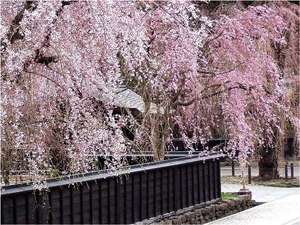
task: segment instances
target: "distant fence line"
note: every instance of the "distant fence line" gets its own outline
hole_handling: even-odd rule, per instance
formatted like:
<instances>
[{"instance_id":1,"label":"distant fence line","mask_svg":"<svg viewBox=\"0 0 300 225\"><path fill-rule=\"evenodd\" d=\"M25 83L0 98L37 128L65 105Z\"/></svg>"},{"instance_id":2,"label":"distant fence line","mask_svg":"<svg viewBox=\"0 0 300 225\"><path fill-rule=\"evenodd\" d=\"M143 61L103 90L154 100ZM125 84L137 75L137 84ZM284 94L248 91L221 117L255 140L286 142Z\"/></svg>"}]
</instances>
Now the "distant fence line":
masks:
<instances>
[{"instance_id":1,"label":"distant fence line","mask_svg":"<svg viewBox=\"0 0 300 225\"><path fill-rule=\"evenodd\" d=\"M129 173L125 171L116 176L105 171L65 179L48 181L49 190L43 193L33 192L33 187L30 185L16 185L6 186L2 188L1 199L2 203L1 212L1 223L6 224L22 224L35 223L50 224L95 223L113 224L120 223L124 224L132 223L197 204L221 198L220 181L220 165L219 158L224 156L220 154L204 157L192 156L132 166Z\"/></svg>"}]
</instances>

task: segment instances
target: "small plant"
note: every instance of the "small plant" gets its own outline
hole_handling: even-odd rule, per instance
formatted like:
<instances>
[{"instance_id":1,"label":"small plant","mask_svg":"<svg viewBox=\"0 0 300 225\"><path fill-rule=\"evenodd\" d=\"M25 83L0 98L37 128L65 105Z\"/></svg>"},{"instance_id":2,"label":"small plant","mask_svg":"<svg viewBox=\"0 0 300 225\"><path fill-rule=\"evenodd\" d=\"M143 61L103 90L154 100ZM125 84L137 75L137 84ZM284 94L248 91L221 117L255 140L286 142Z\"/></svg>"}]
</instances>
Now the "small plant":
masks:
<instances>
[{"instance_id":1,"label":"small plant","mask_svg":"<svg viewBox=\"0 0 300 225\"><path fill-rule=\"evenodd\" d=\"M226 201L227 200L238 200L239 198L240 197L236 194L223 192L222 191L221 196L222 200Z\"/></svg>"}]
</instances>

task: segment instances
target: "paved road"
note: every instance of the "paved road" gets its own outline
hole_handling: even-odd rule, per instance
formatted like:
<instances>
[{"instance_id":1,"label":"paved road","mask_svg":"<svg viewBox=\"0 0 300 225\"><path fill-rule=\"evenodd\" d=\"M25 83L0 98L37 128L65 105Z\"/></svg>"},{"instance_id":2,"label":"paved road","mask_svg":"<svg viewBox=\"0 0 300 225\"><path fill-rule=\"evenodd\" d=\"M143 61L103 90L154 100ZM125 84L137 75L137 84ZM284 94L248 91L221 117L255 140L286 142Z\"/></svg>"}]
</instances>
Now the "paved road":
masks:
<instances>
[{"instance_id":1,"label":"paved road","mask_svg":"<svg viewBox=\"0 0 300 225\"><path fill-rule=\"evenodd\" d=\"M300 193L295 195L291 195L281 198L277 200L266 203L252 208L241 212L206 224L207 225L300 225L300 216L299 212L300 206Z\"/></svg>"},{"instance_id":2,"label":"paved road","mask_svg":"<svg viewBox=\"0 0 300 225\"><path fill-rule=\"evenodd\" d=\"M227 167L221 167L221 175L224 176L230 176L232 175L232 171L231 167L225 166ZM258 176L258 169L257 167L253 167L251 170L251 175L254 176ZM294 176L300 176L300 167L296 166L298 167L294 167ZM279 173L281 177L283 177L285 176L285 172L284 168L279 168ZM237 175L241 175L241 172L238 166L236 166L235 169L235 174ZM290 168L288 168L288 176L290 177L291 175Z\"/></svg>"},{"instance_id":3,"label":"paved road","mask_svg":"<svg viewBox=\"0 0 300 225\"><path fill-rule=\"evenodd\" d=\"M292 195L300 195L300 188L286 188L274 187L255 185L247 185L246 188L250 189L252 193L252 198L258 202L270 202L276 200ZM222 192L234 192L238 191L241 187L241 185L239 184L222 184L221 188Z\"/></svg>"},{"instance_id":4,"label":"paved road","mask_svg":"<svg viewBox=\"0 0 300 225\"><path fill-rule=\"evenodd\" d=\"M217 220L207 224L208 225L300 225L300 215L299 211L300 207L300 188L287 188L273 187L253 185L249 185L246 187L252 191L252 198L258 202L266 202L266 203L252 208L227 217ZM238 184L222 184L222 192L233 192L238 191L242 186Z\"/></svg>"}]
</instances>

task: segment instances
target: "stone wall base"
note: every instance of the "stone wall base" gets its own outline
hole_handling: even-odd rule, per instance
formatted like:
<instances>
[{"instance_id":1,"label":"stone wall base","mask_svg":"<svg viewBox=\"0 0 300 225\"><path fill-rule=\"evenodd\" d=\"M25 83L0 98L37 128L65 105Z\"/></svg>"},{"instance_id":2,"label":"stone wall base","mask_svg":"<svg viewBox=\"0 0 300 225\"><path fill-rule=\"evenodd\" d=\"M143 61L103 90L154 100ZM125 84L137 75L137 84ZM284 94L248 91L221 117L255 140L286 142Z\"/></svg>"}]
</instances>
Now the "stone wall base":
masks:
<instances>
[{"instance_id":1,"label":"stone wall base","mask_svg":"<svg viewBox=\"0 0 300 225\"><path fill-rule=\"evenodd\" d=\"M214 220L239 212L254 206L255 201L246 198L242 198L238 200L228 200L224 201L219 199L203 204L199 204L182 209L169 213L155 217L136 223L137 225L156 224L202 224L207 223Z\"/></svg>"}]
</instances>

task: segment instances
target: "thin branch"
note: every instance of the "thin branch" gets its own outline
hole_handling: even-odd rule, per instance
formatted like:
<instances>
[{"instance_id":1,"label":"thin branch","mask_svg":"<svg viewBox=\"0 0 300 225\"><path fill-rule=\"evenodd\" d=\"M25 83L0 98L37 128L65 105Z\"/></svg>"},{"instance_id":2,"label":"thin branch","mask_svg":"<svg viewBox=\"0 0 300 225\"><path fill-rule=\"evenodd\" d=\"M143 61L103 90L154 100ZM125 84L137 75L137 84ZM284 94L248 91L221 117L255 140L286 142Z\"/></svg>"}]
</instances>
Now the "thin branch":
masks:
<instances>
[{"instance_id":1,"label":"thin branch","mask_svg":"<svg viewBox=\"0 0 300 225\"><path fill-rule=\"evenodd\" d=\"M243 62L241 62L232 68L226 71L219 72L213 71L207 71L201 70L197 72L205 74L211 74L211 76L200 76L203 77L209 77L221 75L229 73L233 71L239 67L241 65L245 63Z\"/></svg>"},{"instance_id":2,"label":"thin branch","mask_svg":"<svg viewBox=\"0 0 300 225\"><path fill-rule=\"evenodd\" d=\"M224 30L221 31L221 32L214 37L210 39L209 39L204 43L203 48L205 49L209 44L211 42L217 39L223 34Z\"/></svg>"},{"instance_id":3,"label":"thin branch","mask_svg":"<svg viewBox=\"0 0 300 225\"><path fill-rule=\"evenodd\" d=\"M208 89L217 87L218 88L225 84L231 83L229 82L231 81L227 81L222 84L218 83L220 84L213 84L204 88L205 89L201 90L201 93L203 93L207 91Z\"/></svg>"},{"instance_id":4,"label":"thin branch","mask_svg":"<svg viewBox=\"0 0 300 225\"><path fill-rule=\"evenodd\" d=\"M241 89L247 91L248 91L248 88L244 85L240 84L237 86L235 86L224 89L213 93L209 95L203 96L200 98L203 99L209 98L214 96L225 92L225 91L229 91L235 89Z\"/></svg>"},{"instance_id":5,"label":"thin branch","mask_svg":"<svg viewBox=\"0 0 300 225\"><path fill-rule=\"evenodd\" d=\"M31 71L25 70L26 73L28 73L32 74L37 75L46 79L52 82L65 91L66 91L66 89L56 81L51 78L48 77L40 73L35 72Z\"/></svg>"},{"instance_id":6,"label":"thin branch","mask_svg":"<svg viewBox=\"0 0 300 225\"><path fill-rule=\"evenodd\" d=\"M185 102L176 101L176 105L183 106L188 106L192 104L197 100L209 98L225 92L225 91L229 91L235 89L241 89L247 91L248 91L255 87L254 86L250 86L248 89L244 84L239 83L237 84L239 85L227 88L226 88L222 90L214 92L211 94L207 95L203 95L197 98L197 97L192 98L192 99Z\"/></svg>"}]
</instances>

